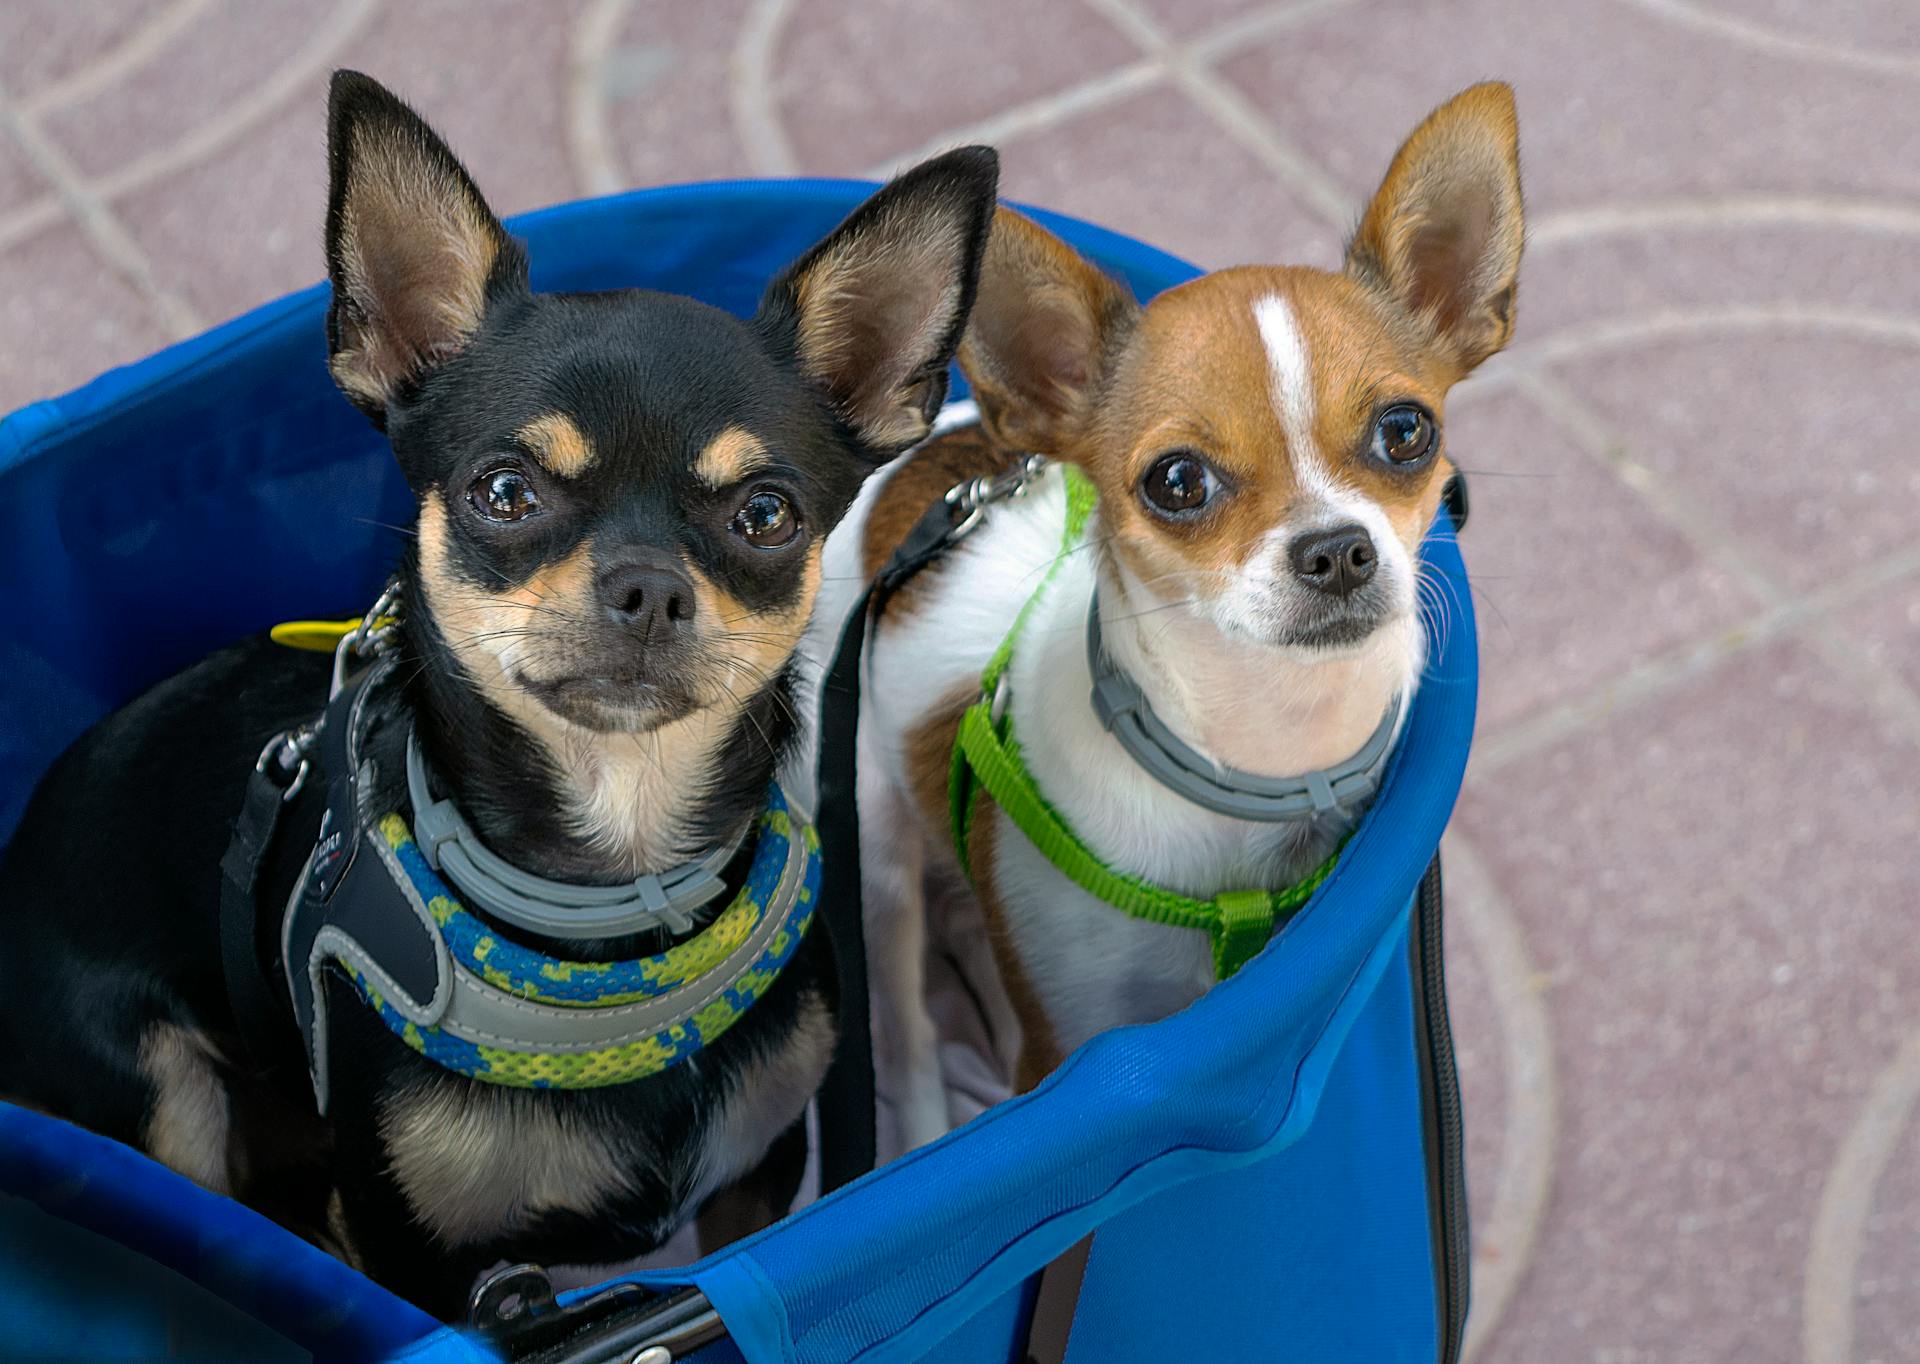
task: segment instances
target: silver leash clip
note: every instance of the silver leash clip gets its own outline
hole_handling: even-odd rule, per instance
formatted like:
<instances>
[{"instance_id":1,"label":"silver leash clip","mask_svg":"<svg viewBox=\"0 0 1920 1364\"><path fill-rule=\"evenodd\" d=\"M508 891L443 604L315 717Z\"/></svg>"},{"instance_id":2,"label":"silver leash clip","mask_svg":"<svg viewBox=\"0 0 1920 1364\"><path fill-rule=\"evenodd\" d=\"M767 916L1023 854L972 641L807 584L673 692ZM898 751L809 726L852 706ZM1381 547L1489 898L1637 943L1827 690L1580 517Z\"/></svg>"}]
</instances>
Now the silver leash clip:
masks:
<instances>
[{"instance_id":1,"label":"silver leash clip","mask_svg":"<svg viewBox=\"0 0 1920 1364\"><path fill-rule=\"evenodd\" d=\"M1044 471L1049 462L1046 456L1030 453L1011 469L996 475L982 475L956 485L945 494L944 501L955 510L956 521L949 535L950 540L962 539L976 528L990 505L1023 495Z\"/></svg>"},{"instance_id":2,"label":"silver leash clip","mask_svg":"<svg viewBox=\"0 0 1920 1364\"><path fill-rule=\"evenodd\" d=\"M389 580L376 600L356 626L340 639L335 648L329 699L338 695L345 685L352 664L377 657L389 648L398 626L396 611L402 593L398 577Z\"/></svg>"}]
</instances>

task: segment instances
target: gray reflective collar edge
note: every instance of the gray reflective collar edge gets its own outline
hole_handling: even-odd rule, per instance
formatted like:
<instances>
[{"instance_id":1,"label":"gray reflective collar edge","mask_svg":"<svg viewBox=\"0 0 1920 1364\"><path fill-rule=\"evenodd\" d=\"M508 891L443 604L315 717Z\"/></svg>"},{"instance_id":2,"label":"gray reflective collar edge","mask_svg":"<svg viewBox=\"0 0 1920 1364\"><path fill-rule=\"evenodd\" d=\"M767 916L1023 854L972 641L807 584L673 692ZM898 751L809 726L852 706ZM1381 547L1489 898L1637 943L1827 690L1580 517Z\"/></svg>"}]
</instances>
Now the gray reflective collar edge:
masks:
<instances>
[{"instance_id":1,"label":"gray reflective collar edge","mask_svg":"<svg viewBox=\"0 0 1920 1364\"><path fill-rule=\"evenodd\" d=\"M1406 701L1405 694L1397 696L1374 731L1353 755L1333 766L1299 775L1271 779L1212 762L1172 733L1154 712L1136 683L1117 669L1102 647L1098 591L1092 594L1086 630L1087 655L1092 681L1091 703L1106 729L1113 734L1137 765L1173 792L1213 812L1257 823L1307 820L1338 812L1349 812L1377 789Z\"/></svg>"},{"instance_id":2,"label":"gray reflective collar edge","mask_svg":"<svg viewBox=\"0 0 1920 1364\"><path fill-rule=\"evenodd\" d=\"M618 885L579 885L548 879L514 866L487 848L451 800L434 800L415 733L408 731L406 765L414 837L429 865L446 877L475 906L508 923L545 936L566 939L614 937L660 927L682 934L693 928L693 913L722 895L727 890L721 875L740 849L747 830L698 859L662 873L645 875Z\"/></svg>"}]
</instances>

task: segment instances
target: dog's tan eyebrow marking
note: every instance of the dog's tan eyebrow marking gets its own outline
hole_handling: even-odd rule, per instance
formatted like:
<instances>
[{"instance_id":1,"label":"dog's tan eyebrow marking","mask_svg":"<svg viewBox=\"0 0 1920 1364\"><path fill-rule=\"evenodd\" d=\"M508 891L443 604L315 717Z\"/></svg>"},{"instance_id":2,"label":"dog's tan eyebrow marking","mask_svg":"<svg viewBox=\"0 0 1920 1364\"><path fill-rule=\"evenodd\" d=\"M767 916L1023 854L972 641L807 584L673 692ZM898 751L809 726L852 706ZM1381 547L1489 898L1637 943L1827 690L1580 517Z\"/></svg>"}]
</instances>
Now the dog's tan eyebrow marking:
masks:
<instances>
[{"instance_id":1,"label":"dog's tan eyebrow marking","mask_svg":"<svg viewBox=\"0 0 1920 1364\"><path fill-rule=\"evenodd\" d=\"M570 417L557 412L542 415L524 425L516 435L546 469L564 478L577 478L592 465L595 455L592 444Z\"/></svg>"},{"instance_id":2,"label":"dog's tan eyebrow marking","mask_svg":"<svg viewBox=\"0 0 1920 1364\"><path fill-rule=\"evenodd\" d=\"M763 441L738 426L727 428L707 443L696 459L693 472L709 487L717 490L738 482L772 461Z\"/></svg>"}]
</instances>

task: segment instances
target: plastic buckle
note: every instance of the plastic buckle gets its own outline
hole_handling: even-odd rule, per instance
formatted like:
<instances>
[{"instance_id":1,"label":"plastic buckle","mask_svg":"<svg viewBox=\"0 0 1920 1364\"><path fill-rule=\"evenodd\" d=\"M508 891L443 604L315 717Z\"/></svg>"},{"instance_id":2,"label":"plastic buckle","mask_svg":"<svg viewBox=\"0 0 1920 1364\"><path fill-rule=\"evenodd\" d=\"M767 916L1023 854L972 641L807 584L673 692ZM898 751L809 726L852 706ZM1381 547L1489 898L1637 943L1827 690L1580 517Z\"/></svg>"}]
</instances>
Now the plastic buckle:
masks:
<instances>
[{"instance_id":1,"label":"plastic buckle","mask_svg":"<svg viewBox=\"0 0 1920 1364\"><path fill-rule=\"evenodd\" d=\"M470 1324L512 1364L671 1364L728 1335L726 1326L704 1294L690 1287L664 1294L633 1283L620 1283L586 1295L565 1306L558 1305L547 1271L539 1265L521 1264L498 1270L480 1283L470 1299Z\"/></svg>"}]
</instances>

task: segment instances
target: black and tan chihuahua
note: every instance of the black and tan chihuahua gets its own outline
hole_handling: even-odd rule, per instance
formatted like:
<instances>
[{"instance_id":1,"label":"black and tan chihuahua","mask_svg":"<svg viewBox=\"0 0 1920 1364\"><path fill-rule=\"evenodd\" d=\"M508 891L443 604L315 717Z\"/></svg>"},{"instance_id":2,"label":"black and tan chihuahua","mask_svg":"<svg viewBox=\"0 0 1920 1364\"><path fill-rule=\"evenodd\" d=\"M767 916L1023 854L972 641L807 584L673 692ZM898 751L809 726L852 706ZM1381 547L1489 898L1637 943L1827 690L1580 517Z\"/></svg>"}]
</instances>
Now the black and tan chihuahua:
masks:
<instances>
[{"instance_id":1,"label":"black and tan chihuahua","mask_svg":"<svg viewBox=\"0 0 1920 1364\"><path fill-rule=\"evenodd\" d=\"M330 88L329 343L335 381L386 435L419 506L418 531L396 574L398 606L381 677L355 716L360 807L404 814L421 845L397 838L379 852L393 874L428 841L407 772L467 821L469 838L533 882L614 887L707 858L720 892L683 917L593 937L541 932L468 901L478 957L523 955L560 981L580 962L641 963L648 980L737 957L725 1026L669 1029L645 1078L533 1089L447 1065L361 957L315 952L326 1111L248 1060L221 970L220 865L262 743L311 721L329 694L327 661L252 638L164 682L84 735L49 772L0 864L0 1093L133 1144L206 1186L252 1202L441 1316L456 1316L477 1273L500 1260L604 1264L648 1253L720 1194L749 1186L773 1210L790 1201L804 1153L801 1118L835 1048L833 971L822 933L798 919L776 974L729 941L682 952L741 903L777 771L795 731L789 666L820 585L820 546L872 470L928 433L971 302L994 207L997 158L985 147L949 152L894 180L774 282L750 320L655 291L535 295L525 260L448 148L409 108L370 78L340 71ZM264 942L277 945L282 906L308 892L329 851L327 783L316 779L294 798L258 877ZM283 963L268 962L285 1042L302 1055ZM539 990L476 965L462 980L504 983L493 1017Z\"/></svg>"}]
</instances>

